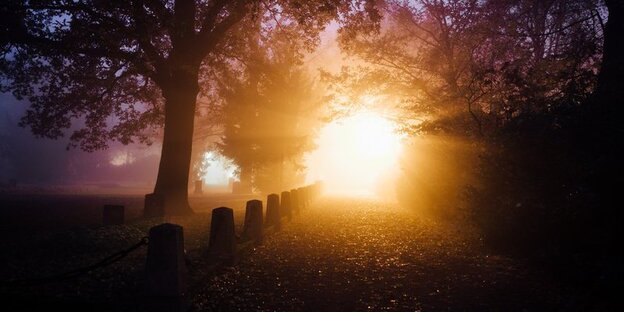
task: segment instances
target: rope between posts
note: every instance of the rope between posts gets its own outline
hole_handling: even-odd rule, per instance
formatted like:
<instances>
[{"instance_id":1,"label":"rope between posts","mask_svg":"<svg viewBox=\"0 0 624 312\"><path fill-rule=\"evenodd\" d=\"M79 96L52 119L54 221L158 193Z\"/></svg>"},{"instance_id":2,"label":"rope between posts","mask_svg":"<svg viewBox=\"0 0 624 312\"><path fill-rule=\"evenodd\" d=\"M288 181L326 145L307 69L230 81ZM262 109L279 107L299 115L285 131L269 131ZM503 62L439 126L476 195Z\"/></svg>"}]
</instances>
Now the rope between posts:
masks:
<instances>
[{"instance_id":1,"label":"rope between posts","mask_svg":"<svg viewBox=\"0 0 624 312\"><path fill-rule=\"evenodd\" d=\"M91 265L51 276L40 278L17 280L10 281L5 285L10 286L23 286L44 284L63 281L70 279L76 278L95 270L101 268L108 266L126 257L130 253L145 245L148 245L149 241L148 237L143 237L135 244L125 249L112 254Z\"/></svg>"}]
</instances>

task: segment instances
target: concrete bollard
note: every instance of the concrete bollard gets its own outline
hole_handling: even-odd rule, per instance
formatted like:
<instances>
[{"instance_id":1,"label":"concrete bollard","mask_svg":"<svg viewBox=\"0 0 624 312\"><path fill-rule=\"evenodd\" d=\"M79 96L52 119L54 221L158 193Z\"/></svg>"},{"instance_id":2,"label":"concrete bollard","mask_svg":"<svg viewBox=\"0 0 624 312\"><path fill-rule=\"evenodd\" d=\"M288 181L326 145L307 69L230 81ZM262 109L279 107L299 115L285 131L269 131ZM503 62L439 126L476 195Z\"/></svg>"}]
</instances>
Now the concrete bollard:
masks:
<instances>
[{"instance_id":1,"label":"concrete bollard","mask_svg":"<svg viewBox=\"0 0 624 312\"><path fill-rule=\"evenodd\" d=\"M103 217L103 226L114 225L119 225L124 223L124 213L125 207L122 205L104 205L102 213Z\"/></svg>"},{"instance_id":2,"label":"concrete bollard","mask_svg":"<svg viewBox=\"0 0 624 312\"><path fill-rule=\"evenodd\" d=\"M278 230L281 225L281 220L282 215L280 211L280 199L278 194L271 194L267 196L266 226L275 226Z\"/></svg>"},{"instance_id":3,"label":"concrete bollard","mask_svg":"<svg viewBox=\"0 0 624 312\"><path fill-rule=\"evenodd\" d=\"M144 217L150 218L151 217L157 217L164 216L164 201L165 199L163 195L152 193L145 195L144 208Z\"/></svg>"},{"instance_id":4,"label":"concrete bollard","mask_svg":"<svg viewBox=\"0 0 624 312\"><path fill-rule=\"evenodd\" d=\"M194 190L194 194L198 195L203 194L203 181L201 180L197 180L195 181Z\"/></svg>"},{"instance_id":5,"label":"concrete bollard","mask_svg":"<svg viewBox=\"0 0 624 312\"><path fill-rule=\"evenodd\" d=\"M299 199L299 194L297 189L291 189L290 191L291 209L293 213L293 214L297 214L300 212Z\"/></svg>"},{"instance_id":6,"label":"concrete bollard","mask_svg":"<svg viewBox=\"0 0 624 312\"><path fill-rule=\"evenodd\" d=\"M291 196L290 192L286 191L285 191L281 193L281 203L280 207L281 217L287 217L290 221L292 218L292 211L291 200Z\"/></svg>"},{"instance_id":7,"label":"concrete bollard","mask_svg":"<svg viewBox=\"0 0 624 312\"><path fill-rule=\"evenodd\" d=\"M311 188L308 186L305 187L306 197L306 205L309 209L310 204L311 206L312 199Z\"/></svg>"},{"instance_id":8,"label":"concrete bollard","mask_svg":"<svg viewBox=\"0 0 624 312\"><path fill-rule=\"evenodd\" d=\"M317 183L316 181L316 195L317 197L321 195L323 193L324 185L322 181L318 181Z\"/></svg>"},{"instance_id":9,"label":"concrete bollard","mask_svg":"<svg viewBox=\"0 0 624 312\"><path fill-rule=\"evenodd\" d=\"M243 239L248 240L252 240L258 242L262 242L263 236L263 210L262 201L258 200L249 200L246 205L246 210L243 231Z\"/></svg>"},{"instance_id":10,"label":"concrete bollard","mask_svg":"<svg viewBox=\"0 0 624 312\"><path fill-rule=\"evenodd\" d=\"M222 207L212 209L212 216L208 252L209 256L215 259L225 261L231 264L235 261L236 255L236 240L234 223L233 212L232 208Z\"/></svg>"},{"instance_id":11,"label":"concrete bollard","mask_svg":"<svg viewBox=\"0 0 624 312\"><path fill-rule=\"evenodd\" d=\"M241 192L241 183L237 181L232 183L232 193L235 194L240 194Z\"/></svg>"},{"instance_id":12,"label":"concrete bollard","mask_svg":"<svg viewBox=\"0 0 624 312\"><path fill-rule=\"evenodd\" d=\"M300 210L304 210L307 206L307 195L305 191L305 187L301 187L297 189L298 194L299 204Z\"/></svg>"},{"instance_id":13,"label":"concrete bollard","mask_svg":"<svg viewBox=\"0 0 624 312\"><path fill-rule=\"evenodd\" d=\"M307 204L308 209L313 199L312 187L309 185L305 187L306 196Z\"/></svg>"},{"instance_id":14,"label":"concrete bollard","mask_svg":"<svg viewBox=\"0 0 624 312\"><path fill-rule=\"evenodd\" d=\"M146 263L146 310L151 311L185 311L187 307L186 296L188 276L184 255L184 247L183 228L178 225L166 223L151 228L149 232L149 240Z\"/></svg>"}]
</instances>

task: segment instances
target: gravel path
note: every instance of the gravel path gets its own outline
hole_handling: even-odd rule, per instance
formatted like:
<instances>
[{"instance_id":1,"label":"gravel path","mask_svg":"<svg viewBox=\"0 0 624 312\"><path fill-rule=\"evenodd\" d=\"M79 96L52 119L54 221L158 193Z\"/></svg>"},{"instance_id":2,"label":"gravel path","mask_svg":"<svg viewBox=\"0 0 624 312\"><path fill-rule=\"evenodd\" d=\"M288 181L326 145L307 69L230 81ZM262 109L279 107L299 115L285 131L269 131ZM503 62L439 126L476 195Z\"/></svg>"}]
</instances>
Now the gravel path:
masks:
<instances>
[{"instance_id":1,"label":"gravel path","mask_svg":"<svg viewBox=\"0 0 624 312\"><path fill-rule=\"evenodd\" d=\"M313 311L396 310L419 311L504 311L569 310L563 290L543 275L531 271L516 260L487 254L481 247L476 236L469 231L432 223L394 205L368 200L340 199L334 198L320 201L285 226L282 231L271 236L249 256L244 258L238 266L226 269L191 288L194 310L222 310Z\"/></svg>"}]
</instances>

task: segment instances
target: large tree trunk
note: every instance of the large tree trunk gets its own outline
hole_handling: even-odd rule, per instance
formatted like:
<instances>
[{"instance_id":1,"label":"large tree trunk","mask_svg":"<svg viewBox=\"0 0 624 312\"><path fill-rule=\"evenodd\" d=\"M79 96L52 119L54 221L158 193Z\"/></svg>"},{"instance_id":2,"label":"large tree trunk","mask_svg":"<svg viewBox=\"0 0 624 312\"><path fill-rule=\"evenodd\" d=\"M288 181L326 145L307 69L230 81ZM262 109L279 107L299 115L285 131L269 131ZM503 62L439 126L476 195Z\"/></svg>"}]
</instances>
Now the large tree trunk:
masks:
<instances>
[{"instance_id":1,"label":"large tree trunk","mask_svg":"<svg viewBox=\"0 0 624 312\"><path fill-rule=\"evenodd\" d=\"M606 118L611 124L620 125L624 106L620 103L624 97L624 43L620 37L624 31L624 4L619 0L607 0L606 3L608 9L609 15L604 32L604 43L603 58L598 80L598 84L594 94L595 107L599 110L603 118Z\"/></svg>"},{"instance_id":2,"label":"large tree trunk","mask_svg":"<svg viewBox=\"0 0 624 312\"><path fill-rule=\"evenodd\" d=\"M188 201L188 187L194 125L194 118L197 92L197 75L189 72L173 74L169 87L162 89L166 101L165 108L165 121L164 134L161 157L154 193L146 195L145 206L145 212L146 216L181 215L193 213Z\"/></svg>"}]
</instances>

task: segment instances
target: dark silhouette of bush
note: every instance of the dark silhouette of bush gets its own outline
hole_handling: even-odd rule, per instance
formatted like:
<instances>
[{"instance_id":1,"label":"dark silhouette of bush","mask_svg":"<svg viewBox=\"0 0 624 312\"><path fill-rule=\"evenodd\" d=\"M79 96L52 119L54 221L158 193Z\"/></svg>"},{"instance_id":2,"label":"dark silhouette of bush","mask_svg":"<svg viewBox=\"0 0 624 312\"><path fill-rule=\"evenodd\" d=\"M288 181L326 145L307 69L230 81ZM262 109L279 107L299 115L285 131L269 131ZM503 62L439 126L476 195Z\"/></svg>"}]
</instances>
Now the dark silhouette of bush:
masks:
<instances>
[{"instance_id":1,"label":"dark silhouette of bush","mask_svg":"<svg viewBox=\"0 0 624 312\"><path fill-rule=\"evenodd\" d=\"M470 219L482 233L485 244L496 251L524 257L535 263L546 266L559 277L595 294L610 296L622 283L622 222L620 185L624 185L622 174L622 134L603 122L599 116L586 110L566 108L555 112L522 116L498 131L489 142L481 157L477 175L482 184L478 187L468 187L466 192Z\"/></svg>"}]
</instances>

